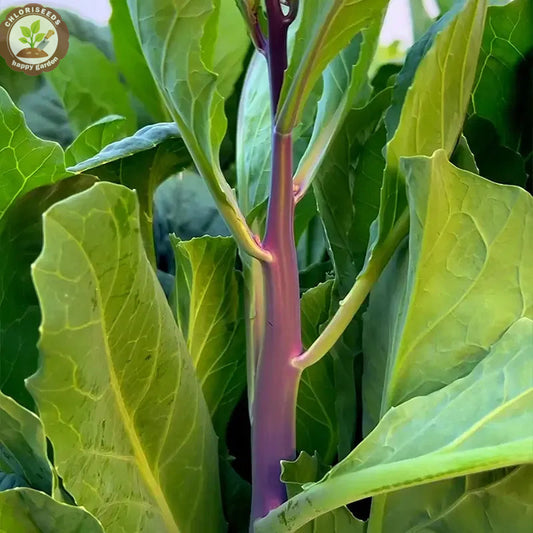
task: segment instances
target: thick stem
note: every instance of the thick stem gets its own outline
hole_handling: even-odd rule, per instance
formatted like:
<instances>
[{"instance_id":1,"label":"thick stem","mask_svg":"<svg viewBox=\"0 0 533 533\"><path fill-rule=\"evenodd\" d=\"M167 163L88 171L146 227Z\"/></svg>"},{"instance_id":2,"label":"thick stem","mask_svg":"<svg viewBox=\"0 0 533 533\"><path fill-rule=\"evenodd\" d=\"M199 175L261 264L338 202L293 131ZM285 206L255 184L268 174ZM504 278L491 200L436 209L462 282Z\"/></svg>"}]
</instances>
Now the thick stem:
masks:
<instances>
[{"instance_id":1,"label":"thick stem","mask_svg":"<svg viewBox=\"0 0 533 533\"><path fill-rule=\"evenodd\" d=\"M272 183L264 247L271 255L272 259L269 263L263 263L265 286L266 314L265 334L256 376L252 429L252 476L253 480L252 521L263 516L286 500L285 488L280 480L280 460L295 458L295 412L298 384L301 372L291 364L291 360L302 352L298 271L293 227L294 213L294 201L292 191L292 146L291 137L273 133L273 154Z\"/></svg>"}]
</instances>

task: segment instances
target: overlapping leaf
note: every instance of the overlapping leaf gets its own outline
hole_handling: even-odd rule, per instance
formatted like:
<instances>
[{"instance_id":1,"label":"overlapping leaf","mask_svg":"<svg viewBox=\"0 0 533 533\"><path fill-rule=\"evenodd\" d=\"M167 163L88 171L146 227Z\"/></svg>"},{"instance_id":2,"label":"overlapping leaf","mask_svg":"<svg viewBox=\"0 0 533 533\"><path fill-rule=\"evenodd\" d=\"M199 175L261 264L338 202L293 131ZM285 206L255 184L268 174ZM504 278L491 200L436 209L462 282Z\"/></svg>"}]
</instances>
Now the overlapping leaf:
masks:
<instances>
[{"instance_id":1,"label":"overlapping leaf","mask_svg":"<svg viewBox=\"0 0 533 533\"><path fill-rule=\"evenodd\" d=\"M68 489L78 502L96 515L107 531L173 531L219 531L222 526L218 473L217 440L186 347L152 268L147 260L140 235L139 211L135 193L119 185L100 182L89 190L54 205L44 216L44 248L32 271L43 314L40 345L42 357L40 369L27 383L38 405L47 435L53 443L55 464Z\"/></svg>"},{"instance_id":2,"label":"overlapping leaf","mask_svg":"<svg viewBox=\"0 0 533 533\"><path fill-rule=\"evenodd\" d=\"M48 73L47 77L60 97L68 114L70 122L74 130L78 133L82 131L91 124L109 115L116 114L125 117L128 134L136 130L136 117L130 104L126 87L120 83L118 70L114 64L91 43L82 42L72 36L69 41L69 52L56 68ZM93 75L98 72L98 76Z\"/></svg>"},{"instance_id":3,"label":"overlapping leaf","mask_svg":"<svg viewBox=\"0 0 533 533\"><path fill-rule=\"evenodd\" d=\"M376 239L373 246L381 244L405 209L407 202L404 183L398 173L400 157L419 155L431 156L435 150L443 148L450 156L461 131L475 74L484 25L486 9L486 0L460 0L413 46L408 55L404 66L398 77L393 96L393 103L387 115L387 128L388 136L387 153Z\"/></svg>"},{"instance_id":4,"label":"overlapping leaf","mask_svg":"<svg viewBox=\"0 0 533 533\"><path fill-rule=\"evenodd\" d=\"M39 491L26 488L19 488L0 492L0 533L22 532L27 533L56 533L60 531L64 533L104 533L102 526L93 516L84 509L55 501L49 496Z\"/></svg>"},{"instance_id":5,"label":"overlapping leaf","mask_svg":"<svg viewBox=\"0 0 533 533\"><path fill-rule=\"evenodd\" d=\"M43 428L38 418L32 413L28 411L7 396L0 393L0 479L2 475L13 477L18 486L24 486L33 488L45 493L51 494L52 488L52 470L46 454L46 443ZM0 480L0 493L4 488ZM3 524L0 517L0 529Z\"/></svg>"},{"instance_id":6,"label":"overlapping leaf","mask_svg":"<svg viewBox=\"0 0 533 533\"><path fill-rule=\"evenodd\" d=\"M206 237L181 242L175 236L172 240L176 261L176 281L174 295L176 319L185 339L212 418L215 430L224 444L227 423L246 386L244 322L239 288L240 280L235 270L236 248L234 240L226 237Z\"/></svg>"},{"instance_id":7,"label":"overlapping leaf","mask_svg":"<svg viewBox=\"0 0 533 533\"><path fill-rule=\"evenodd\" d=\"M355 35L380 19L387 4L387 0L312 0L301 3L300 23L295 35L294 45L284 80L278 111L278 128L284 132L289 132L299 122L302 111L312 90L325 68L336 55L348 45Z\"/></svg>"}]
</instances>

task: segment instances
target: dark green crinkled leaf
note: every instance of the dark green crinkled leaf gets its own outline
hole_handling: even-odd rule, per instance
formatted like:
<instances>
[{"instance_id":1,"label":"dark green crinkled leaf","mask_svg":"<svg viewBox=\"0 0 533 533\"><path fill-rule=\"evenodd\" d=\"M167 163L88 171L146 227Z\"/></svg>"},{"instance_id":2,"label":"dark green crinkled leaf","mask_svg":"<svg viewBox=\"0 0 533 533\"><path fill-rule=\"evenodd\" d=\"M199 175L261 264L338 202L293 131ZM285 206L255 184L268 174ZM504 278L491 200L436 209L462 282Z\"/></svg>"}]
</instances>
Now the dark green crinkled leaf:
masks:
<instances>
[{"instance_id":1,"label":"dark green crinkled leaf","mask_svg":"<svg viewBox=\"0 0 533 533\"><path fill-rule=\"evenodd\" d=\"M110 60L91 43L83 42L72 36L69 40L69 49L68 53L55 69L49 72L46 76L58 94L67 112L71 125L75 132L79 133L91 124L109 115L116 114L125 117L128 134L136 130L136 117L129 101L129 97L125 86L120 82L118 69Z\"/></svg>"},{"instance_id":2,"label":"dark green crinkled leaf","mask_svg":"<svg viewBox=\"0 0 533 533\"><path fill-rule=\"evenodd\" d=\"M50 464L47 458L45 435L40 420L35 415L18 404L11 398L0 393L0 491L6 489L6 479L2 480L2 474L15 477L16 486L27 486L49 494L52 490L52 473ZM3 521L0 517L0 527Z\"/></svg>"},{"instance_id":3,"label":"dark green crinkled leaf","mask_svg":"<svg viewBox=\"0 0 533 533\"><path fill-rule=\"evenodd\" d=\"M161 123L147 126L137 131L134 135L108 145L96 155L70 168L71 172L84 172L88 171L103 180L121 184L136 190L142 212L141 223L141 229L147 252L151 261L155 265L153 226L153 201L156 188L163 180L187 166L192 162L174 123Z\"/></svg>"},{"instance_id":4,"label":"dark green crinkled leaf","mask_svg":"<svg viewBox=\"0 0 533 533\"><path fill-rule=\"evenodd\" d=\"M245 349L245 335L240 292L240 277L235 270L236 250L234 239L227 237L210 237L206 236L182 242L174 236L171 240L174 249L176 264L176 281L173 299L177 322L184 336L203 391L221 446L225 443L226 428L230 417L246 386Z\"/></svg>"},{"instance_id":5,"label":"dark green crinkled leaf","mask_svg":"<svg viewBox=\"0 0 533 533\"><path fill-rule=\"evenodd\" d=\"M491 348L488 355L466 376L430 394L413 398L387 412L378 425L351 454L328 472L319 482L303 485L303 491L256 523L256 532L283 533L292 531L319 516L348 503L372 495L464 474L476 473L498 467L505 467L533 461L533 436L531 432L533 401L533 376L530 371L533 342L533 320L522 318L514 323ZM369 522L369 531L388 533L383 527L383 512L386 502L386 493L372 510Z\"/></svg>"},{"instance_id":6,"label":"dark green crinkled leaf","mask_svg":"<svg viewBox=\"0 0 533 533\"><path fill-rule=\"evenodd\" d=\"M65 151L65 160L67 166L74 166L96 155L108 145L119 140L127 136L127 122L124 117L117 115L110 115L92 124L85 129L80 134Z\"/></svg>"},{"instance_id":7,"label":"dark green crinkled leaf","mask_svg":"<svg viewBox=\"0 0 533 533\"><path fill-rule=\"evenodd\" d=\"M47 495L41 492L27 488L16 488L16 489L0 492L0 533L59 533L104 533L103 528L96 518L84 509L58 502Z\"/></svg>"},{"instance_id":8,"label":"dark green crinkled leaf","mask_svg":"<svg viewBox=\"0 0 533 533\"><path fill-rule=\"evenodd\" d=\"M27 384L37 403L47 435L53 443L55 465L67 488L78 502L96 515L107 531L172 532L220 531L223 523L218 478L217 440L182 336L177 327L155 274L147 259L140 236L139 209L135 193L122 186L100 182L89 190L54 205L44 216L44 249L32 269L43 317L39 347L42 355L40 368Z\"/></svg>"},{"instance_id":9,"label":"dark green crinkled leaf","mask_svg":"<svg viewBox=\"0 0 533 533\"><path fill-rule=\"evenodd\" d=\"M305 369L302 375L298 392L296 425L297 441L297 449L306 451L310 453L318 452L321 458L328 464L333 461L336 452L338 439L335 406L335 385L333 371L333 361L330 356L326 356L314 365ZM309 347L316 339L320 332L320 326L327 321L329 315L331 292L333 281L331 280L317 286L304 293L301 300L302 341L305 348Z\"/></svg>"}]
</instances>

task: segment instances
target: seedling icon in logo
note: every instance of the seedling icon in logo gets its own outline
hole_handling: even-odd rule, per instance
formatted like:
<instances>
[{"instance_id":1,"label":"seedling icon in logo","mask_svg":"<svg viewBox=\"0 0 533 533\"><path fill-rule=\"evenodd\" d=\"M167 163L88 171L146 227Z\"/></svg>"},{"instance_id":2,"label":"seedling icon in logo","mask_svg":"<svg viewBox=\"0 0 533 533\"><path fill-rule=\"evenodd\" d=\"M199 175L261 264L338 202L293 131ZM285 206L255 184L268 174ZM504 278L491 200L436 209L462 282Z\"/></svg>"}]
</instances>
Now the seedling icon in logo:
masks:
<instances>
[{"instance_id":1,"label":"seedling icon in logo","mask_svg":"<svg viewBox=\"0 0 533 533\"><path fill-rule=\"evenodd\" d=\"M5 59L9 67L17 71L21 71L31 75L37 75L42 72L52 70L65 55L68 49L69 34L66 25L59 14L53 9L37 4L28 4L23 7L13 9L0 24L0 53Z\"/></svg>"},{"instance_id":2,"label":"seedling icon in logo","mask_svg":"<svg viewBox=\"0 0 533 533\"><path fill-rule=\"evenodd\" d=\"M40 30L40 20L37 20L32 23L30 27L25 26L21 26L20 30L23 36L18 40L21 42L30 46L28 48L24 48L17 53L17 56L23 58L23 57L28 58L46 57L49 55L43 50L49 42L49 38L55 33L53 29L51 29L46 33L38 33Z\"/></svg>"}]
</instances>

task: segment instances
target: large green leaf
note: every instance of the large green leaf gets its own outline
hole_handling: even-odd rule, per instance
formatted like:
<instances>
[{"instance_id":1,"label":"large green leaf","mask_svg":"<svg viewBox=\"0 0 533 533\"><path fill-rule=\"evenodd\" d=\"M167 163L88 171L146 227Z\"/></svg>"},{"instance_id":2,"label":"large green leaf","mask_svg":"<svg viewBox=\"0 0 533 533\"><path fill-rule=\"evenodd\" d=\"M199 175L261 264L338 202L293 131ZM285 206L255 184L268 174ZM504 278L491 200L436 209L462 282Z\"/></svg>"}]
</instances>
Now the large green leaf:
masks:
<instances>
[{"instance_id":1,"label":"large green leaf","mask_svg":"<svg viewBox=\"0 0 533 533\"><path fill-rule=\"evenodd\" d=\"M176 260L175 311L178 324L184 336L213 421L214 428L223 445L229 419L246 386L245 349L244 324L239 290L240 280L235 268L236 246L233 238L205 236L187 241L181 241L175 237L171 238Z\"/></svg>"},{"instance_id":2,"label":"large green leaf","mask_svg":"<svg viewBox=\"0 0 533 533\"><path fill-rule=\"evenodd\" d=\"M163 100L144 57L132 22L127 3L123 0L111 0L112 12L109 24L113 38L114 50L117 58L117 62L121 72L125 77L134 95L139 99L156 122L165 121L170 119Z\"/></svg>"},{"instance_id":3,"label":"large green leaf","mask_svg":"<svg viewBox=\"0 0 533 533\"><path fill-rule=\"evenodd\" d=\"M63 151L57 144L36 138L26 126L23 115L15 106L5 91L0 87L0 239L2 243L2 259L0 263L0 389L26 406L31 407L32 401L24 386L23 380L35 370L37 355L35 344L37 340L38 312L29 274L29 266L39 252L40 238L39 218L49 199L47 195L40 192L27 201L23 197L38 187L56 182L69 175L65 168Z\"/></svg>"},{"instance_id":4,"label":"large green leaf","mask_svg":"<svg viewBox=\"0 0 533 533\"><path fill-rule=\"evenodd\" d=\"M333 370L333 359L327 355L317 363L305 369L301 378L298 392L296 426L297 440L297 449L306 451L311 454L317 452L323 461L328 464L332 462L335 456L338 438L337 431L337 422L335 408L335 386ZM306 291L302 296L301 305L302 340L305 348L309 347L313 343L320 333L320 326L326 322L329 315L332 281L331 280Z\"/></svg>"},{"instance_id":5,"label":"large green leaf","mask_svg":"<svg viewBox=\"0 0 533 533\"><path fill-rule=\"evenodd\" d=\"M121 84L117 67L100 51L93 44L80 41L72 36L69 41L69 52L56 68L47 74L47 78L51 83L61 99L68 114L70 122L74 130L78 133L91 124L109 115L116 114L126 118L128 134L135 131L136 121L135 114L130 104L126 88Z\"/></svg>"},{"instance_id":6,"label":"large green leaf","mask_svg":"<svg viewBox=\"0 0 533 533\"><path fill-rule=\"evenodd\" d=\"M404 182L399 174L400 157L419 155L431 156L435 150L443 148L450 156L461 131L475 74L486 13L486 0L459 0L411 49L395 86L392 105L387 115L388 144L385 169L375 245L382 244L397 220L406 209L407 201Z\"/></svg>"},{"instance_id":7,"label":"large green leaf","mask_svg":"<svg viewBox=\"0 0 533 533\"><path fill-rule=\"evenodd\" d=\"M350 502L369 496L432 481L454 477L460 474L481 472L488 469L533 461L533 436L531 432L533 401L533 376L530 371L533 346L533 321L525 317L513 324L493 346L485 359L467 376L429 395L414 398L388 411L375 429L347 458L331 469L321 481L304 486L303 491L256 523L256 533L270 533L294 531L300 526L321 515ZM384 532L381 513L371 513L368 532Z\"/></svg>"},{"instance_id":8,"label":"large green leaf","mask_svg":"<svg viewBox=\"0 0 533 533\"><path fill-rule=\"evenodd\" d=\"M15 476L18 481L18 486L27 486L51 494L52 488L52 470L46 454L46 442L43 429L40 421L35 415L18 404L10 398L0 393L0 475L5 474Z\"/></svg>"},{"instance_id":9,"label":"large green leaf","mask_svg":"<svg viewBox=\"0 0 533 533\"><path fill-rule=\"evenodd\" d=\"M365 407L371 428L390 407L417 395L426 394L466 374L484 356L485 352L513 322L522 316L533 316L533 288L529 281L533 275L533 250L529 244L533 239L533 198L520 188L494 184L466 171L460 170L448 162L443 151L439 151L431 158L406 159L404 166L412 206L408 265L393 264L384 275L371 298L365 326ZM378 288L391 283L391 278L400 286L398 302L391 306L391 294ZM405 284L397 282L406 276Z\"/></svg>"},{"instance_id":10,"label":"large green leaf","mask_svg":"<svg viewBox=\"0 0 533 533\"><path fill-rule=\"evenodd\" d=\"M148 64L173 118L199 172L206 181L218 207L228 226L239 241L244 250L255 256L262 254L238 206L234 193L222 173L219 158L220 147L226 131L227 121L224 112L224 101L217 88L217 74L213 73L218 16L218 12L212 0L127 0L135 29Z\"/></svg>"},{"instance_id":11,"label":"large green leaf","mask_svg":"<svg viewBox=\"0 0 533 533\"><path fill-rule=\"evenodd\" d=\"M65 151L65 160L67 166L74 166L96 155L108 145L122 138L127 136L127 122L125 118L118 115L110 115L92 124L85 129L80 134Z\"/></svg>"},{"instance_id":12,"label":"large green leaf","mask_svg":"<svg viewBox=\"0 0 533 533\"><path fill-rule=\"evenodd\" d=\"M147 126L137 131L133 136L122 139L106 146L94 156L69 168L74 172L85 172L89 171L103 180L119 183L137 191L139 201L142 214L141 219L141 229L142 235L150 261L155 265L153 226L153 203L155 190L162 181L191 163L190 159L175 123L161 123Z\"/></svg>"},{"instance_id":13,"label":"large green leaf","mask_svg":"<svg viewBox=\"0 0 533 533\"><path fill-rule=\"evenodd\" d=\"M488 7L487 21L480 54L480 66L474 91L472 97L472 109L475 114L490 121L494 124L503 144L527 156L533 152L533 112L528 103L531 99L533 62L533 3L529 0L515 0L506 5Z\"/></svg>"},{"instance_id":14,"label":"large green leaf","mask_svg":"<svg viewBox=\"0 0 533 533\"><path fill-rule=\"evenodd\" d=\"M0 492L0 533L13 533L17 532L32 533L104 533L102 526L95 518L84 509L58 502L42 492L26 488L19 488L11 490Z\"/></svg>"},{"instance_id":15,"label":"large green leaf","mask_svg":"<svg viewBox=\"0 0 533 533\"><path fill-rule=\"evenodd\" d=\"M350 42L356 34L372 25L382 18L388 0L311 0L301 3L300 21L295 36L294 45L287 70L286 69L278 110L278 128L283 132L289 132L299 121L307 100L325 68Z\"/></svg>"},{"instance_id":16,"label":"large green leaf","mask_svg":"<svg viewBox=\"0 0 533 533\"><path fill-rule=\"evenodd\" d=\"M365 371L364 375L365 431L370 430L391 406L397 405L410 398L433 391L465 375L483 358L490 347L513 322L523 316L533 317L533 291L527 281L533 274L532 267L533 255L528 244L533 238L533 198L520 188L493 184L473 174L456 168L448 162L443 151L439 151L431 158L406 159L404 165L411 204L411 229L408 257L405 249L400 250L382 276L371 296L364 332ZM387 513L386 498L380 498L380 503L375 503L376 513ZM427 505L419 498L420 510Z\"/></svg>"},{"instance_id":17,"label":"large green leaf","mask_svg":"<svg viewBox=\"0 0 533 533\"><path fill-rule=\"evenodd\" d=\"M223 523L219 490L217 440L182 336L177 327L155 274L147 259L140 236L139 209L134 192L116 184L98 183L89 190L54 205L44 216L44 248L32 270L43 316L40 344L42 359L39 371L26 382L39 408L46 433L53 443L55 464L68 489L78 502L96 515L108 531L171 532L220 531Z\"/></svg>"}]
</instances>

